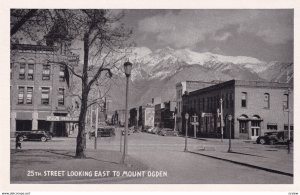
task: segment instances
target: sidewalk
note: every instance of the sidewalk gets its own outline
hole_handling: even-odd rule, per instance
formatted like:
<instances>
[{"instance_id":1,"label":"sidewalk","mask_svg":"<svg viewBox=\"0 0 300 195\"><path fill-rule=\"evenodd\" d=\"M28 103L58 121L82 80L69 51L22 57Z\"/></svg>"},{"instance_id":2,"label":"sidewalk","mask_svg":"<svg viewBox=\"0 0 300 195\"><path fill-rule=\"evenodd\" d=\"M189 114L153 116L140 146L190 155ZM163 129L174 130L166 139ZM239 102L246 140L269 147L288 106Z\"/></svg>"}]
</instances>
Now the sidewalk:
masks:
<instances>
[{"instance_id":1,"label":"sidewalk","mask_svg":"<svg viewBox=\"0 0 300 195\"><path fill-rule=\"evenodd\" d=\"M222 144L221 139L212 139L208 138L206 139L200 139L198 144L196 146L188 148L189 152L225 161L267 171L270 172L281 174L293 177L293 147L291 147L290 155L288 154L286 145L261 145L249 140L231 140L231 152L228 152L229 144L229 139L224 139Z\"/></svg>"}]
</instances>

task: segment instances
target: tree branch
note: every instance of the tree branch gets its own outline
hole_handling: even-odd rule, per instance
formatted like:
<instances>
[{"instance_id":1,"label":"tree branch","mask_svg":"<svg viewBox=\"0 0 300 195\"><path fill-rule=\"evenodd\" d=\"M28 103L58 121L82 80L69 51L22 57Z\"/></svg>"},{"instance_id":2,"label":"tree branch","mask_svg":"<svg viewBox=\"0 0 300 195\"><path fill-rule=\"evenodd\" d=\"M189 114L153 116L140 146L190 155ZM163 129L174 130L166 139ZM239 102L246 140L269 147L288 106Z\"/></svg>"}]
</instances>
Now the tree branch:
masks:
<instances>
[{"instance_id":1,"label":"tree branch","mask_svg":"<svg viewBox=\"0 0 300 195\"><path fill-rule=\"evenodd\" d=\"M21 20L16 23L11 29L10 35L12 36L13 35L17 32L18 32L18 31L28 20L34 16L34 14L39 10L35 9L30 9L21 19Z\"/></svg>"}]
</instances>

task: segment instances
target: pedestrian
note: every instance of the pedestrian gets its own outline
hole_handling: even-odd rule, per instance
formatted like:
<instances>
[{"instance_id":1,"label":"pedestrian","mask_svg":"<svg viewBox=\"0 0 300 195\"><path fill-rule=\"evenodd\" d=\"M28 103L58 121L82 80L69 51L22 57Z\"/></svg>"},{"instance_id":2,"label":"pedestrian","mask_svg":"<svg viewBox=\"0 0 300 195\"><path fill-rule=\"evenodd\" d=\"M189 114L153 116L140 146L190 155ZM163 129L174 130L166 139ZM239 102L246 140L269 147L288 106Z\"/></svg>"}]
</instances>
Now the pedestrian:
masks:
<instances>
[{"instance_id":1,"label":"pedestrian","mask_svg":"<svg viewBox=\"0 0 300 195\"><path fill-rule=\"evenodd\" d=\"M17 134L16 141L16 151L18 148L22 149L20 137L22 136L18 135Z\"/></svg>"}]
</instances>

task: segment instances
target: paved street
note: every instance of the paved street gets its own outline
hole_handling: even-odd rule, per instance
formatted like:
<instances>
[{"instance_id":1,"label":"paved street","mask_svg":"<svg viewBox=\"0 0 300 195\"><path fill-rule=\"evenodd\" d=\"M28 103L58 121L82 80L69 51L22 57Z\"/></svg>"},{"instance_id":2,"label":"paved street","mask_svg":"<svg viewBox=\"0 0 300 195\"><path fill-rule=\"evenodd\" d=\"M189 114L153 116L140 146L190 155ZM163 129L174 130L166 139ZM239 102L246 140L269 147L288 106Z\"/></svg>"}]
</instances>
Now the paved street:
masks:
<instances>
[{"instance_id":1,"label":"paved street","mask_svg":"<svg viewBox=\"0 0 300 195\"><path fill-rule=\"evenodd\" d=\"M143 171L147 166L147 171L150 170L156 173L161 173L161 175L153 175L150 177L139 177L113 178L99 181L98 179L77 181L74 183L125 183L158 184L162 183L179 184L266 184L280 183L279 184L293 183L293 177L241 165L212 158L195 153L183 152L184 146L184 138L180 137L166 137L144 133L136 133L129 136L129 146L128 148L129 156L145 165L138 171ZM70 150L75 149L75 138L54 138L53 140L45 143L37 142L22 142L23 150L32 149L37 149ZM248 147L252 150L257 150L262 156L264 153L275 155L282 155L287 151L281 146L272 149L271 146L261 145L251 143L240 143L233 141L233 148L237 150ZM118 132L115 137L98 139L98 150L100 154L106 151L112 151L116 154L120 154L120 136ZM216 148L225 146L220 144L220 140L204 140L188 139L188 147L191 152L204 146L212 153ZM93 139L87 141L87 149L93 152L94 143ZM12 140L11 145L14 146L14 140ZM114 159L113 162L118 162L118 159ZM286 157L292 158L292 154ZM24 167L28 165L23 164Z\"/></svg>"}]
</instances>

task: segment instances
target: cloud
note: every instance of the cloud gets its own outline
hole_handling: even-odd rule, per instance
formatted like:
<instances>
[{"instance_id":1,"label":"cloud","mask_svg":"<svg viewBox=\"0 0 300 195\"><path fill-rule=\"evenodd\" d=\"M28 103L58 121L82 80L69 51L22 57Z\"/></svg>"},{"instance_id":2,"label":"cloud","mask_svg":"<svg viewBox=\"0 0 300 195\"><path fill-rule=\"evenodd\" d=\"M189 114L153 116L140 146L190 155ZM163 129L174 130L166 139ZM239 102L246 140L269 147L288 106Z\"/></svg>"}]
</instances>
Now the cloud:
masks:
<instances>
[{"instance_id":1,"label":"cloud","mask_svg":"<svg viewBox=\"0 0 300 195\"><path fill-rule=\"evenodd\" d=\"M140 21L138 25L138 30L143 33L148 34L155 35L157 40L160 45L164 44L173 46L178 48L183 47L190 47L195 45L204 41L209 37L216 41L225 41L233 35L228 32L221 34L215 34L219 31L230 26L238 26L238 33L242 34L245 33L250 33L260 38L266 42L273 44L284 43L289 40L293 39L293 10L182 10L175 13L171 10L168 10L167 12L146 18Z\"/></svg>"}]
</instances>

